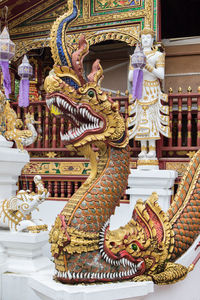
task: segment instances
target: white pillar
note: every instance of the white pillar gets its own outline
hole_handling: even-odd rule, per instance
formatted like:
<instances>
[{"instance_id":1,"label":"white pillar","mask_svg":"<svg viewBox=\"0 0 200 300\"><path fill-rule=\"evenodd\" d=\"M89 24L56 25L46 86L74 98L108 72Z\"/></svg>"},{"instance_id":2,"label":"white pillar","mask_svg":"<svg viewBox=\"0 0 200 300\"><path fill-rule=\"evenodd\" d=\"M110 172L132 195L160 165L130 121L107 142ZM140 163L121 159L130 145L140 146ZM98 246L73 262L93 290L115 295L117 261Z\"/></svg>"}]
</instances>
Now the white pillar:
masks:
<instances>
[{"instance_id":1,"label":"white pillar","mask_svg":"<svg viewBox=\"0 0 200 300\"><path fill-rule=\"evenodd\" d=\"M24 274L35 272L50 266L50 261L47 257L43 256L42 249L43 246L48 243L48 232L32 233L11 232L7 230L0 230L0 243L6 251L7 256L6 263L6 271L9 272L23 273Z\"/></svg>"},{"instance_id":2,"label":"white pillar","mask_svg":"<svg viewBox=\"0 0 200 300\"><path fill-rule=\"evenodd\" d=\"M130 204L121 204L120 207L116 207L114 215L111 216L110 223L110 229L113 230L118 228L127 224L127 223L132 217L133 210L137 200L141 198L144 202L153 192L157 192L159 198L158 203L165 212L169 209L171 197L173 193L173 188L175 179L178 175L177 171L169 170L147 170L131 169L131 173L128 179L128 184L129 188L127 189L126 193L130 195Z\"/></svg>"},{"instance_id":3,"label":"white pillar","mask_svg":"<svg viewBox=\"0 0 200 300\"><path fill-rule=\"evenodd\" d=\"M128 187L127 192L130 196L130 203L133 208L138 199L146 200L153 192L157 193L159 198L158 202L162 209L166 212L170 206L170 202L173 191L174 182L178 174L176 171L170 170L146 170L132 169L128 181Z\"/></svg>"},{"instance_id":4,"label":"white pillar","mask_svg":"<svg viewBox=\"0 0 200 300\"><path fill-rule=\"evenodd\" d=\"M15 149L11 148L13 143L12 142L8 142L1 134L0 136L0 201L10 197L16 194L18 187L17 188L18 177L21 173L22 168L28 163L30 159L27 151L20 151L19 149Z\"/></svg>"},{"instance_id":5,"label":"white pillar","mask_svg":"<svg viewBox=\"0 0 200 300\"><path fill-rule=\"evenodd\" d=\"M21 173L22 168L29 162L29 156L27 151L20 151L19 149L15 149L11 148L14 143L8 141L0 134L0 202L5 200L16 194L17 187L18 177ZM7 255L6 250L0 240L0 270L4 270ZM5 231L4 230L5 234L9 234L9 231Z\"/></svg>"}]
</instances>

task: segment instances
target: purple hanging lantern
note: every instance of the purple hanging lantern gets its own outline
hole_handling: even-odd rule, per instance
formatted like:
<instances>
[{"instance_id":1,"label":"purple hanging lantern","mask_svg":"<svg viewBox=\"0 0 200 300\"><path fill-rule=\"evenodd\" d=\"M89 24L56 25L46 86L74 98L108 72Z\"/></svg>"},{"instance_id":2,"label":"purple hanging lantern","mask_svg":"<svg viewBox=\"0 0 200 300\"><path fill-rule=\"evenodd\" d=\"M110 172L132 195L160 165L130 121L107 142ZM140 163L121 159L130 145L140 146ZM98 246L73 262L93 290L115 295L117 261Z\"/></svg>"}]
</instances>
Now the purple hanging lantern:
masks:
<instances>
[{"instance_id":1,"label":"purple hanging lantern","mask_svg":"<svg viewBox=\"0 0 200 300\"><path fill-rule=\"evenodd\" d=\"M133 74L132 95L133 99L140 99L142 96L143 75L143 68L145 67L146 63L146 57L143 52L142 48L140 44L137 44L133 55L132 54L131 63L134 68Z\"/></svg>"},{"instance_id":2,"label":"purple hanging lantern","mask_svg":"<svg viewBox=\"0 0 200 300\"><path fill-rule=\"evenodd\" d=\"M19 92L19 100L18 105L21 107L27 107L29 104L29 79L32 75L33 73L33 69L31 65L29 63L27 56L25 55L21 63L18 68L18 73L21 78Z\"/></svg>"},{"instance_id":3,"label":"purple hanging lantern","mask_svg":"<svg viewBox=\"0 0 200 300\"><path fill-rule=\"evenodd\" d=\"M9 60L14 56L15 52L15 45L10 39L9 33L7 27L4 27L4 28L0 35L0 64L3 74L4 80L3 78L3 83L6 97L9 98L9 94L11 93L11 82L9 70Z\"/></svg>"}]
</instances>

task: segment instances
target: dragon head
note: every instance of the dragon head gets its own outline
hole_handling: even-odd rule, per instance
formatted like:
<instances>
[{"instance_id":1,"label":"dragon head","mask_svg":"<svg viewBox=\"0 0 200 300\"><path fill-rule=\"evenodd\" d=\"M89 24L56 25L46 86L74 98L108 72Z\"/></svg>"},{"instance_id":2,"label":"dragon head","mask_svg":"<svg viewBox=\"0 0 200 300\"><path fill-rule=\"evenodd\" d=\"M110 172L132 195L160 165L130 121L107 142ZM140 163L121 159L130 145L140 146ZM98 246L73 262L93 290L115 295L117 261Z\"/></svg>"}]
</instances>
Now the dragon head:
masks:
<instances>
[{"instance_id":1,"label":"dragon head","mask_svg":"<svg viewBox=\"0 0 200 300\"><path fill-rule=\"evenodd\" d=\"M111 98L102 90L100 84L103 77L103 71L98 59L93 64L91 73L87 76L87 80L84 79L83 70L83 58L88 52L88 44L83 35L79 42L79 49L72 54L72 67L66 66L61 67L57 65L55 65L49 76L45 79L45 89L47 93L46 102L52 113L57 116L62 116L68 119L73 126L65 133L61 133L61 138L64 144L70 148L72 145L76 148L91 143L100 142L100 141L120 147L127 143L125 124L123 117L119 114L119 107L117 102L113 102Z\"/></svg>"},{"instance_id":2,"label":"dragon head","mask_svg":"<svg viewBox=\"0 0 200 300\"><path fill-rule=\"evenodd\" d=\"M147 273L149 274L153 273L158 268L162 268L167 259L169 259L173 250L174 239L170 224L166 216L157 203L158 196L154 192L145 204L142 200L138 200L134 209L131 221L126 225L110 232L108 223L102 230L101 235L103 238L101 244L101 249L102 255L107 257L112 263L117 262L124 265L132 276L132 277Z\"/></svg>"}]
</instances>

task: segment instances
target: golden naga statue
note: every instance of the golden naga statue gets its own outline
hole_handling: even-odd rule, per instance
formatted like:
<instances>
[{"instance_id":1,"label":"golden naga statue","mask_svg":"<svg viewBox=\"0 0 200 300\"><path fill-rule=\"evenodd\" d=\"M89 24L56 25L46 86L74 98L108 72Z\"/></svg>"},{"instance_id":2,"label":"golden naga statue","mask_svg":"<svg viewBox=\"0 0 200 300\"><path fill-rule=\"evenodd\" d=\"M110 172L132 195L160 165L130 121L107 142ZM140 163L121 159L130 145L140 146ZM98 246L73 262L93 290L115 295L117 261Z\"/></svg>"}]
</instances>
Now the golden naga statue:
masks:
<instances>
[{"instance_id":1,"label":"golden naga statue","mask_svg":"<svg viewBox=\"0 0 200 300\"><path fill-rule=\"evenodd\" d=\"M0 134L4 136L7 140L15 142L18 149L22 150L24 149L23 147L31 144L34 143L37 138L37 133L35 129L33 124L38 124L39 122L34 120L34 115L29 113L27 115L26 113L25 122L28 129L20 129L23 127L23 123L21 119L17 118L17 116L14 110L10 107L10 103L6 99L4 94L0 91Z\"/></svg>"},{"instance_id":2,"label":"golden naga statue","mask_svg":"<svg viewBox=\"0 0 200 300\"><path fill-rule=\"evenodd\" d=\"M158 198L156 194L152 194L146 202L138 200L134 209L131 220L124 226L112 232L109 227L109 220L118 205L126 187L129 174L129 148L128 125L119 110L118 103L113 101L101 88L100 83L103 76L103 71L98 59L93 65L91 73L85 78L83 70L83 58L88 53L89 45L83 36L80 40L78 49L71 54L63 43L67 25L76 17L78 12L75 0L68 0L68 12L58 18L54 24L51 33L51 47L55 64L54 69L45 80L45 87L47 94L47 104L49 108L57 117L62 116L72 123L71 129L60 137L68 149L74 149L89 157L92 171L87 181L74 193L58 216L50 233L51 252L54 258L56 272L55 279L65 283L71 283L116 282L124 280L143 281L150 280L157 284L169 284L185 278L190 269L175 262L191 246L200 233L200 182L200 151L196 153L191 162L176 195L167 213L163 212L157 202ZM98 150L98 156L94 151L94 144Z\"/></svg>"}]
</instances>

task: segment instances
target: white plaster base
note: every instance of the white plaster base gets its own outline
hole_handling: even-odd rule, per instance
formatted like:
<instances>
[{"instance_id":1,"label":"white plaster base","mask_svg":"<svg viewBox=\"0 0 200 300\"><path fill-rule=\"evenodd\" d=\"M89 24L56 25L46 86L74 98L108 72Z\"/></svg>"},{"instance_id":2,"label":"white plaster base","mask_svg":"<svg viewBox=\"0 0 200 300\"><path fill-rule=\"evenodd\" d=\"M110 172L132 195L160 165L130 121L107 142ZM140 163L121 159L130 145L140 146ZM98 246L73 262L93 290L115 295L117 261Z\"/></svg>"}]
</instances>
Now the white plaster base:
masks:
<instances>
[{"instance_id":1,"label":"white plaster base","mask_svg":"<svg viewBox=\"0 0 200 300\"><path fill-rule=\"evenodd\" d=\"M130 202L133 209L136 202L139 198L145 200L154 192L158 193L159 198L158 202L162 208L166 213L170 205L170 200L173 192L172 189L175 179L178 175L176 171L170 170L137 170L139 169L134 170L132 169L128 179L128 184L129 188L126 193L130 195Z\"/></svg>"},{"instance_id":2,"label":"white plaster base","mask_svg":"<svg viewBox=\"0 0 200 300\"><path fill-rule=\"evenodd\" d=\"M146 295L153 292L153 286L154 286L152 282L144 282L138 283L130 282L112 283L108 284L74 285L66 285L56 282L52 278L52 274L44 274L40 276L35 276L30 278L28 283L30 287L34 290L39 299L44 300L53 300L57 299L62 300L66 299L69 300L100 300L129 299L138 299L138 297Z\"/></svg>"},{"instance_id":3,"label":"white plaster base","mask_svg":"<svg viewBox=\"0 0 200 300\"><path fill-rule=\"evenodd\" d=\"M20 151L19 149L15 149L11 148L13 143L12 142L8 142L4 137L0 135L0 200L4 200L16 194L17 188L18 177L21 173L21 171L25 164L29 162L29 156L27 151Z\"/></svg>"},{"instance_id":4,"label":"white plaster base","mask_svg":"<svg viewBox=\"0 0 200 300\"><path fill-rule=\"evenodd\" d=\"M35 293L28 285L29 276L24 274L9 273L6 273L2 274L2 288L0 291L0 299L3 300L39 300Z\"/></svg>"},{"instance_id":5,"label":"white plaster base","mask_svg":"<svg viewBox=\"0 0 200 300\"><path fill-rule=\"evenodd\" d=\"M19 300L23 299L28 300L100 300L117 300L121 299L126 300L175 300L179 299L184 300L199 300L199 283L200 261L193 271L189 273L187 277L184 280L172 285L162 286L157 286L150 282L140 282L142 283L126 282L94 285L96 284L86 285L66 285L56 282L52 279L54 271L53 263L50 268L31 274L22 274L6 273L2 274L2 286L0 290L0 300ZM194 251L195 248L200 239L200 235L193 246L180 258L178 262L188 266L196 256L200 250Z\"/></svg>"},{"instance_id":6,"label":"white plaster base","mask_svg":"<svg viewBox=\"0 0 200 300\"><path fill-rule=\"evenodd\" d=\"M31 233L26 233L12 232L5 230L0 230L0 246L1 244L6 251L1 254L7 257L3 258L6 259L6 272L28 273L35 272L44 268L48 267L50 265L50 261L47 257L43 257L42 248L48 241L48 232L43 232L35 234Z\"/></svg>"},{"instance_id":7,"label":"white plaster base","mask_svg":"<svg viewBox=\"0 0 200 300\"><path fill-rule=\"evenodd\" d=\"M2 290L0 290L0 300L19 300L23 299L28 300L91 300L97 300L132 299L136 300L143 296L153 292L154 286L153 282L140 282L142 283L127 282L106 284L76 285L65 285L55 281L52 279L53 275L53 267L30 275L6 273L2 275Z\"/></svg>"}]
</instances>

